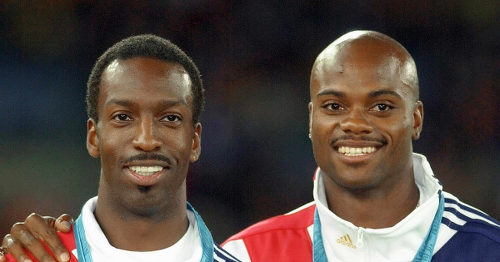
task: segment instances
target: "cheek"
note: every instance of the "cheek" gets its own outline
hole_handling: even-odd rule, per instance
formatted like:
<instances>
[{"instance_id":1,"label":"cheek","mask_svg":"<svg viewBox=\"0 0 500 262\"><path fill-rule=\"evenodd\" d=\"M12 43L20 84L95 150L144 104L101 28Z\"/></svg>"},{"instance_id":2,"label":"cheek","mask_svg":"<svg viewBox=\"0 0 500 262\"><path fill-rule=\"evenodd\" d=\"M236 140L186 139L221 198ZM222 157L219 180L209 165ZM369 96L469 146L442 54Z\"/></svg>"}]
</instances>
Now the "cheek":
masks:
<instances>
[{"instance_id":1,"label":"cheek","mask_svg":"<svg viewBox=\"0 0 500 262\"><path fill-rule=\"evenodd\" d=\"M311 133L317 134L316 135L319 140L330 139L332 133L334 129L337 125L338 120L337 122L333 117L320 114L315 114L314 116L313 114L313 119L311 127Z\"/></svg>"},{"instance_id":2,"label":"cheek","mask_svg":"<svg viewBox=\"0 0 500 262\"><path fill-rule=\"evenodd\" d=\"M400 114L399 116L397 115L388 119L381 119L377 125L380 129L385 131L386 134L390 136L391 140L395 141L406 140L409 135L411 140L412 128L412 116Z\"/></svg>"},{"instance_id":3,"label":"cheek","mask_svg":"<svg viewBox=\"0 0 500 262\"><path fill-rule=\"evenodd\" d=\"M404 121L403 124L393 124L389 130L389 135L395 149L398 153L395 154L406 154L407 151L411 150L412 144L412 129L410 124L408 122L410 121Z\"/></svg>"},{"instance_id":4,"label":"cheek","mask_svg":"<svg viewBox=\"0 0 500 262\"><path fill-rule=\"evenodd\" d=\"M126 132L115 133L111 132L106 132L108 133L103 133L104 137L100 139L99 149L101 153L101 162L106 163L105 165L102 165L103 168L106 167L112 168L120 165L119 161L120 155L124 155L126 151L126 145L131 144L126 133Z\"/></svg>"},{"instance_id":5,"label":"cheek","mask_svg":"<svg viewBox=\"0 0 500 262\"><path fill-rule=\"evenodd\" d=\"M179 154L179 155L182 160L184 156L190 155L191 151L192 143L192 137L189 132L183 131L185 132L175 132L174 134L170 134L166 136L167 150L170 148L173 155L175 153Z\"/></svg>"},{"instance_id":6,"label":"cheek","mask_svg":"<svg viewBox=\"0 0 500 262\"><path fill-rule=\"evenodd\" d=\"M100 149L101 155L102 168L112 168L118 165L117 164L114 160L117 158L117 149L111 141L106 141L106 143L101 143Z\"/></svg>"},{"instance_id":7,"label":"cheek","mask_svg":"<svg viewBox=\"0 0 500 262\"><path fill-rule=\"evenodd\" d=\"M315 158L320 162L322 162L321 159L327 159L331 156L329 153L331 149L330 145L331 139L332 139L337 125L337 121L336 121L330 117L320 116L316 116L313 120L311 127L311 141Z\"/></svg>"}]
</instances>

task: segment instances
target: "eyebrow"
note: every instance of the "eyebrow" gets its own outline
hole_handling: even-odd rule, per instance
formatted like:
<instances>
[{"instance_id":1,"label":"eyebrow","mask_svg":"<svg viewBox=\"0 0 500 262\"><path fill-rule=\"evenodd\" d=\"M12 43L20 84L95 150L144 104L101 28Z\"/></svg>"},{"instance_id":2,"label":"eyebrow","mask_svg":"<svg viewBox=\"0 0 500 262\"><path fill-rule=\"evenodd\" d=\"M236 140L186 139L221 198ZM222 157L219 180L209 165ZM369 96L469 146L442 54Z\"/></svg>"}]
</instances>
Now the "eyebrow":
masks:
<instances>
[{"instance_id":1,"label":"eyebrow","mask_svg":"<svg viewBox=\"0 0 500 262\"><path fill-rule=\"evenodd\" d=\"M374 97L385 95L391 95L399 98L402 99L401 94L400 96L397 92L390 90L378 90L376 91L370 92L368 96L373 98Z\"/></svg>"},{"instance_id":2,"label":"eyebrow","mask_svg":"<svg viewBox=\"0 0 500 262\"><path fill-rule=\"evenodd\" d=\"M113 104L120 105L126 107L130 107L134 105L135 103L131 102L133 101L125 100L112 99L108 101L104 104L107 105Z\"/></svg>"},{"instance_id":3,"label":"eyebrow","mask_svg":"<svg viewBox=\"0 0 500 262\"><path fill-rule=\"evenodd\" d=\"M332 95L338 97L345 97L345 94L342 92L331 90L325 90L320 92L317 94L317 98L318 97L326 95Z\"/></svg>"},{"instance_id":4,"label":"eyebrow","mask_svg":"<svg viewBox=\"0 0 500 262\"><path fill-rule=\"evenodd\" d=\"M402 99L401 94L400 96L397 92L390 90L377 90L369 93L368 96L373 98L374 97L385 95L391 95L399 98ZM331 90L325 90L317 94L317 98L318 97L326 95L332 95L337 97L342 98L346 96L344 92L342 92Z\"/></svg>"},{"instance_id":5,"label":"eyebrow","mask_svg":"<svg viewBox=\"0 0 500 262\"><path fill-rule=\"evenodd\" d=\"M181 104L182 105L186 105L187 107L187 102L184 100L163 100L158 103L159 108L160 107L162 107L166 108L174 106ZM132 107L136 105L137 103L134 102L129 100L111 99L105 104L108 105L113 104L120 105L126 107Z\"/></svg>"}]
</instances>

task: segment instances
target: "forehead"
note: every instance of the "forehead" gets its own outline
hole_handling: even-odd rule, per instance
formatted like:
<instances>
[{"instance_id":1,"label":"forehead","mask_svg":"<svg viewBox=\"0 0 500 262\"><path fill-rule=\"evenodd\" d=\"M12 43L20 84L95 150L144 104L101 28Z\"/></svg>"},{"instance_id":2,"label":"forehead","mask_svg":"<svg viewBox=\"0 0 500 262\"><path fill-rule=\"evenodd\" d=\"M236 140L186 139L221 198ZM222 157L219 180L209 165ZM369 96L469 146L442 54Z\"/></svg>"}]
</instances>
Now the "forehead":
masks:
<instances>
[{"instance_id":1,"label":"forehead","mask_svg":"<svg viewBox=\"0 0 500 262\"><path fill-rule=\"evenodd\" d=\"M357 92L358 91L372 91L369 89L396 89L401 91L403 96L412 93L413 85L412 78L414 74L412 63L398 47L379 40L367 40L335 44L329 47L319 55L313 67L311 78L311 96L325 88L340 87L345 87L347 91Z\"/></svg>"},{"instance_id":2,"label":"forehead","mask_svg":"<svg viewBox=\"0 0 500 262\"><path fill-rule=\"evenodd\" d=\"M119 99L136 100L140 99L152 102L157 99L165 99L165 98L182 100L187 103L192 102L191 89L191 81L189 75L183 67L176 63L171 63L156 59L141 57L137 57L124 60L118 59L111 62L102 73L99 96L99 101L105 102L111 99Z\"/></svg>"}]
</instances>

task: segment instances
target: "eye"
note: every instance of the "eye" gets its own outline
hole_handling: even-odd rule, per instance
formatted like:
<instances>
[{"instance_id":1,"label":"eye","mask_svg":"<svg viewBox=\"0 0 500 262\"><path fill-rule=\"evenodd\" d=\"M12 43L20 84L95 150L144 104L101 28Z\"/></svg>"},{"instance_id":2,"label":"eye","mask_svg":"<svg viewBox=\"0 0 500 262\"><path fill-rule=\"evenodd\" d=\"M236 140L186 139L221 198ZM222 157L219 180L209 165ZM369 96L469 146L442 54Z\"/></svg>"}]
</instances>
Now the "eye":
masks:
<instances>
[{"instance_id":1,"label":"eye","mask_svg":"<svg viewBox=\"0 0 500 262\"><path fill-rule=\"evenodd\" d=\"M375 106L371 108L371 110L381 112L388 111L394 108L393 106L381 103L380 104L376 104Z\"/></svg>"},{"instance_id":2,"label":"eye","mask_svg":"<svg viewBox=\"0 0 500 262\"><path fill-rule=\"evenodd\" d=\"M332 103L334 102L326 104L322 107L332 111L336 111L344 109L340 104L336 103Z\"/></svg>"},{"instance_id":3,"label":"eye","mask_svg":"<svg viewBox=\"0 0 500 262\"><path fill-rule=\"evenodd\" d=\"M168 122L177 122L182 120L180 116L173 114L168 114L170 115L166 115L162 120Z\"/></svg>"},{"instance_id":4,"label":"eye","mask_svg":"<svg viewBox=\"0 0 500 262\"><path fill-rule=\"evenodd\" d=\"M113 117L114 120L123 121L131 121L132 119L131 117L126 114L118 114Z\"/></svg>"}]
</instances>

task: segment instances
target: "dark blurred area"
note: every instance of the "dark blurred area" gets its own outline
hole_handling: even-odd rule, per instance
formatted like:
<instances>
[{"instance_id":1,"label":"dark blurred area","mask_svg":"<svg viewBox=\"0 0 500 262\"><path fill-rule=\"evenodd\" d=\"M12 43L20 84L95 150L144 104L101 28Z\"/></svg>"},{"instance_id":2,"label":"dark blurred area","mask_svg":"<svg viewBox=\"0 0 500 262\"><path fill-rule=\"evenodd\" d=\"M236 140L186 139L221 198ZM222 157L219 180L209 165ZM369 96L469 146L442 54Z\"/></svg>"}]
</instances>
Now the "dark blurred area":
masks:
<instances>
[{"instance_id":1,"label":"dark blurred area","mask_svg":"<svg viewBox=\"0 0 500 262\"><path fill-rule=\"evenodd\" d=\"M88 156L85 146L86 120L84 98L86 80L97 57L118 40L134 34L153 33L171 40L192 57L202 73L206 89L207 105L203 116L202 158L191 168L188 180L188 199L202 215L219 242L253 222L288 211L312 200L312 175L316 168L307 134L310 68L319 52L340 35L355 29L370 29L385 33L402 43L414 57L419 71L421 95L425 108L424 130L420 140L414 143L415 151L426 155L445 189L496 218L500 219L499 98L498 91L500 60L499 2L466 0L450 1L233 1L0 1L0 235L7 233L11 225L33 212L56 216L64 212L77 217L85 200L97 194L99 162Z\"/></svg>"}]
</instances>

